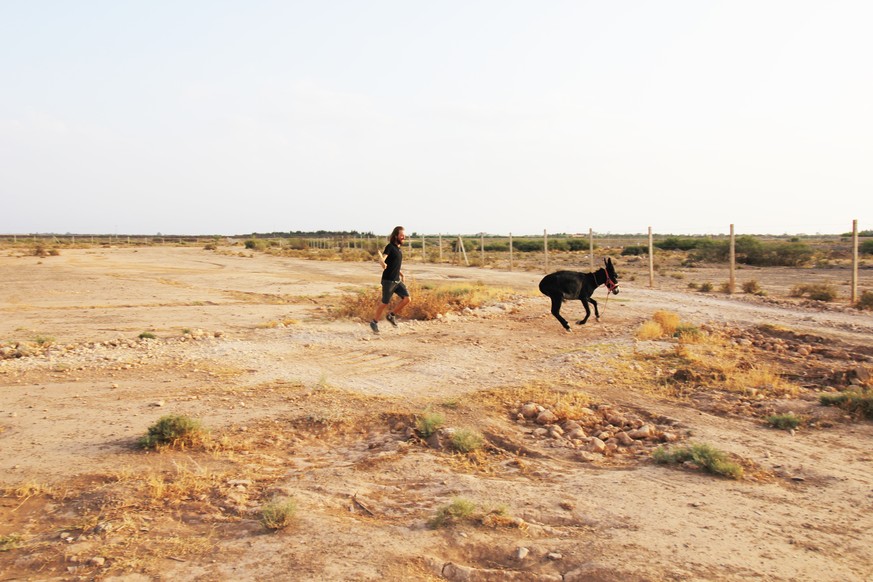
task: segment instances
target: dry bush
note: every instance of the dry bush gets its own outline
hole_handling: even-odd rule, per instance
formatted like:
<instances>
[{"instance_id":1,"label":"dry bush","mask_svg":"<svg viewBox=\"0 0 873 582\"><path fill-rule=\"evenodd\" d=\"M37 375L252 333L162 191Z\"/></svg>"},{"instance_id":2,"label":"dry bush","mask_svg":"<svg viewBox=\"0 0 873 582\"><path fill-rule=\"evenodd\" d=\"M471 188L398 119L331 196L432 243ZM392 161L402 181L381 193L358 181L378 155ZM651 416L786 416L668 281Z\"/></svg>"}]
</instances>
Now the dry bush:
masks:
<instances>
[{"instance_id":1,"label":"dry bush","mask_svg":"<svg viewBox=\"0 0 873 582\"><path fill-rule=\"evenodd\" d=\"M677 313L660 310L653 313L652 320L659 324L662 329L664 334L668 336L672 336L675 333L676 329L680 323L680 319Z\"/></svg>"},{"instance_id":2,"label":"dry bush","mask_svg":"<svg viewBox=\"0 0 873 582\"><path fill-rule=\"evenodd\" d=\"M641 340L654 340L663 337L663 331L660 325L656 322L651 320L643 323L638 329L636 333L636 337Z\"/></svg>"},{"instance_id":3,"label":"dry bush","mask_svg":"<svg viewBox=\"0 0 873 582\"><path fill-rule=\"evenodd\" d=\"M813 300L827 302L835 300L838 295L836 288L829 284L803 284L792 287L789 293L791 297L808 297Z\"/></svg>"},{"instance_id":4,"label":"dry bush","mask_svg":"<svg viewBox=\"0 0 873 582\"><path fill-rule=\"evenodd\" d=\"M487 286L481 283L469 284L434 285L411 283L408 287L412 301L402 314L403 318L418 320L431 320L451 312L459 312L467 308L477 308L489 302L504 300L514 294L510 289ZM377 287L372 290L357 290L343 295L334 313L338 317L344 317L368 320L372 318L376 309L381 293Z\"/></svg>"},{"instance_id":5,"label":"dry bush","mask_svg":"<svg viewBox=\"0 0 873 582\"><path fill-rule=\"evenodd\" d=\"M864 291L861 295L856 305L857 308L861 310L873 310L873 291Z\"/></svg>"}]
</instances>

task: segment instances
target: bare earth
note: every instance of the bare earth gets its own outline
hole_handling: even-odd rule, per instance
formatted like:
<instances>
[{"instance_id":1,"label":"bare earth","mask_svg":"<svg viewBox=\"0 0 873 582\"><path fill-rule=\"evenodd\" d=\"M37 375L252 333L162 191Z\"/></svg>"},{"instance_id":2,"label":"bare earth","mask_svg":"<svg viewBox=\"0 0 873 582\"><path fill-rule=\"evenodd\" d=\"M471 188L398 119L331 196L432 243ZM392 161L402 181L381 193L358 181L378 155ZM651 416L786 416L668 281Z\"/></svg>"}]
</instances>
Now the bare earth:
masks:
<instances>
[{"instance_id":1,"label":"bare earth","mask_svg":"<svg viewBox=\"0 0 873 582\"><path fill-rule=\"evenodd\" d=\"M358 286L376 289L378 264L318 261L178 247L72 249L44 259L0 250L0 347L26 341L51 346L0 361L0 541L0 580L870 580L873 576L873 424L817 402L840 374L873 362L873 315L851 309L686 291L687 282L662 278L649 290L646 276L617 260L623 292L607 302L599 289L602 318L566 334L548 312L549 301L535 292L541 274L409 262L404 271L418 282L479 281L519 291L512 299L462 315L426 322L404 321L374 337L365 322L329 317L339 294ZM645 355L674 350L673 340L640 342L634 332L659 309L671 310L693 325L730 330L751 341L750 354L786 368L801 392L792 398L669 395L643 389L641 373L669 377L675 370L646 368ZM537 395L585 393L597 418L615 414L655 426L659 436L601 456L578 442L539 435L536 422L518 420L520 407ZM710 443L742 461L747 478L731 481L687 467L656 465L650 458L665 432L681 441ZM199 418L222 446L146 453L133 445L166 413ZM448 427L477 429L487 437L486 452L468 456L433 447L414 435L415 418L430 410L441 411ZM487 510L502 507L508 517L428 527L438 510L459 497ZM295 499L298 509L290 527L270 533L258 522L259 507L276 495ZM767 427L765 413L791 410L812 420L794 433ZM798 282L796 271L749 272L770 291ZM784 336L760 339L757 326L767 323ZM562 310L571 322L583 314L578 302ZM795 354L802 344L815 348L806 357ZM710 272L709 281L724 281L726 273ZM157 339L137 339L146 330Z\"/></svg>"}]
</instances>

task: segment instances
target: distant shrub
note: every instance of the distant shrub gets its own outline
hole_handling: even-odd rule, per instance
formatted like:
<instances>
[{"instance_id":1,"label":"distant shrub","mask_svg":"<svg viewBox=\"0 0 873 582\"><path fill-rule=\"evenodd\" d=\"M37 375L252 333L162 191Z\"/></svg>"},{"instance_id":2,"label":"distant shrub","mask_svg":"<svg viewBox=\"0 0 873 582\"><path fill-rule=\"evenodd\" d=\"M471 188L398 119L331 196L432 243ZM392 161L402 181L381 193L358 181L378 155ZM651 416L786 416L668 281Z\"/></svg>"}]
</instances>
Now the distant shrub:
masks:
<instances>
[{"instance_id":1,"label":"distant shrub","mask_svg":"<svg viewBox=\"0 0 873 582\"><path fill-rule=\"evenodd\" d=\"M621 254L623 256L635 256L646 255L648 252L648 248L643 245L630 245L623 248Z\"/></svg>"},{"instance_id":2,"label":"distant shrub","mask_svg":"<svg viewBox=\"0 0 873 582\"><path fill-rule=\"evenodd\" d=\"M673 334L674 337L693 343L696 340L700 338L704 335L702 330L695 325L684 323L680 323L676 328Z\"/></svg>"},{"instance_id":3,"label":"distant shrub","mask_svg":"<svg viewBox=\"0 0 873 582\"><path fill-rule=\"evenodd\" d=\"M654 242L653 246L663 250L675 250L686 251L698 248L704 245L706 239L683 237L674 237L668 237L662 241Z\"/></svg>"},{"instance_id":4,"label":"distant shrub","mask_svg":"<svg viewBox=\"0 0 873 582\"><path fill-rule=\"evenodd\" d=\"M428 412L417 419L416 427L420 435L424 438L428 438L433 434L443 425L445 420L443 415L437 412Z\"/></svg>"},{"instance_id":5,"label":"distant shrub","mask_svg":"<svg viewBox=\"0 0 873 582\"><path fill-rule=\"evenodd\" d=\"M873 239L863 241L859 245L859 253L864 254L873 254Z\"/></svg>"},{"instance_id":6,"label":"distant shrub","mask_svg":"<svg viewBox=\"0 0 873 582\"><path fill-rule=\"evenodd\" d=\"M701 292L708 293L712 291L713 287L712 283L708 282L701 283L698 290Z\"/></svg>"},{"instance_id":7,"label":"distant shrub","mask_svg":"<svg viewBox=\"0 0 873 582\"><path fill-rule=\"evenodd\" d=\"M146 331L139 334L138 337L140 339L156 339L156 335L154 333Z\"/></svg>"},{"instance_id":8,"label":"distant shrub","mask_svg":"<svg viewBox=\"0 0 873 582\"><path fill-rule=\"evenodd\" d=\"M653 458L657 463L666 464L684 464L688 463L710 473L734 479L742 479L743 471L741 466L729 460L727 454L707 444L692 444L674 448L670 451L661 446L653 452Z\"/></svg>"},{"instance_id":9,"label":"distant shrub","mask_svg":"<svg viewBox=\"0 0 873 582\"><path fill-rule=\"evenodd\" d=\"M772 427L784 430L797 428L802 422L801 418L789 412L789 413L771 415L767 419L768 424Z\"/></svg>"},{"instance_id":10,"label":"distant shrub","mask_svg":"<svg viewBox=\"0 0 873 582\"><path fill-rule=\"evenodd\" d=\"M245 241L244 245L246 249L253 250L264 251L267 247L267 241L260 239L249 239Z\"/></svg>"},{"instance_id":11,"label":"distant shrub","mask_svg":"<svg viewBox=\"0 0 873 582\"><path fill-rule=\"evenodd\" d=\"M719 291L726 294L730 294L731 292L731 286L730 282L724 282L719 286Z\"/></svg>"},{"instance_id":12,"label":"distant shrub","mask_svg":"<svg viewBox=\"0 0 873 582\"><path fill-rule=\"evenodd\" d=\"M864 291L861 295L856 305L857 308L863 310L873 310L873 291Z\"/></svg>"},{"instance_id":13,"label":"distant shrub","mask_svg":"<svg viewBox=\"0 0 873 582\"><path fill-rule=\"evenodd\" d=\"M820 404L827 406L837 406L866 418L873 419L873 391L867 390L859 391L846 391L833 394L829 393L820 395Z\"/></svg>"},{"instance_id":14,"label":"distant shrub","mask_svg":"<svg viewBox=\"0 0 873 582\"><path fill-rule=\"evenodd\" d=\"M159 419L158 422L148 428L147 435L141 438L138 443L141 448L178 447L182 448L186 446L196 444L202 441L204 432L200 422L183 415L168 415Z\"/></svg>"},{"instance_id":15,"label":"distant shrub","mask_svg":"<svg viewBox=\"0 0 873 582\"><path fill-rule=\"evenodd\" d=\"M468 429L458 429L452 433L450 440L453 448L457 451L463 453L472 452L482 448L484 444L484 438L478 432Z\"/></svg>"},{"instance_id":16,"label":"distant shrub","mask_svg":"<svg viewBox=\"0 0 873 582\"><path fill-rule=\"evenodd\" d=\"M514 249L520 252L542 252L544 248L542 240L534 239L520 239L512 241Z\"/></svg>"},{"instance_id":17,"label":"distant shrub","mask_svg":"<svg viewBox=\"0 0 873 582\"><path fill-rule=\"evenodd\" d=\"M763 295L763 292L759 284L756 280L751 280L743 283L742 285L742 289L744 293L756 295Z\"/></svg>"},{"instance_id":18,"label":"distant shrub","mask_svg":"<svg viewBox=\"0 0 873 582\"><path fill-rule=\"evenodd\" d=\"M735 250L737 263L760 266L798 266L808 263L812 258L814 253L808 245L798 242L780 242L764 243L752 236L740 236L735 239ZM730 243L726 240L720 240L702 239L692 254L693 260L708 262L728 262L730 253Z\"/></svg>"},{"instance_id":19,"label":"distant shrub","mask_svg":"<svg viewBox=\"0 0 873 582\"><path fill-rule=\"evenodd\" d=\"M291 524L297 508L296 503L293 499L274 499L266 504L261 508L259 520L264 527L271 530L277 530L282 529Z\"/></svg>"},{"instance_id":20,"label":"distant shrub","mask_svg":"<svg viewBox=\"0 0 873 582\"><path fill-rule=\"evenodd\" d=\"M473 517L476 511L476 505L471 501L461 498L454 498L451 503L440 508L432 519L427 524L433 529L469 519Z\"/></svg>"},{"instance_id":21,"label":"distant shrub","mask_svg":"<svg viewBox=\"0 0 873 582\"><path fill-rule=\"evenodd\" d=\"M213 251L218 249L217 244L213 242L209 242L211 243L206 243L204 246L204 250Z\"/></svg>"},{"instance_id":22,"label":"distant shrub","mask_svg":"<svg viewBox=\"0 0 873 582\"><path fill-rule=\"evenodd\" d=\"M807 297L816 301L829 302L837 299L837 291L832 285L826 284L801 284L793 287L789 293L791 297Z\"/></svg>"}]
</instances>

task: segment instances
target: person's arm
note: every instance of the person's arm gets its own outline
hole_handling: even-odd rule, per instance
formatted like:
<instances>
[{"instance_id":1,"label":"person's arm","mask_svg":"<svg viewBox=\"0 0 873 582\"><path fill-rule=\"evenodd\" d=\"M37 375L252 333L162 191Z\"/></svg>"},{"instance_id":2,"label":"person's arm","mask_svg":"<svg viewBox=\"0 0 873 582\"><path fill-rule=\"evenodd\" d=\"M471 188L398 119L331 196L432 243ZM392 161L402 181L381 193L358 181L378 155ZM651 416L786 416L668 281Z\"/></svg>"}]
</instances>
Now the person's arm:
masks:
<instances>
[{"instance_id":1,"label":"person's arm","mask_svg":"<svg viewBox=\"0 0 873 582\"><path fill-rule=\"evenodd\" d=\"M385 256L381 252L377 252L377 257L382 269L384 270L388 267L385 261Z\"/></svg>"}]
</instances>

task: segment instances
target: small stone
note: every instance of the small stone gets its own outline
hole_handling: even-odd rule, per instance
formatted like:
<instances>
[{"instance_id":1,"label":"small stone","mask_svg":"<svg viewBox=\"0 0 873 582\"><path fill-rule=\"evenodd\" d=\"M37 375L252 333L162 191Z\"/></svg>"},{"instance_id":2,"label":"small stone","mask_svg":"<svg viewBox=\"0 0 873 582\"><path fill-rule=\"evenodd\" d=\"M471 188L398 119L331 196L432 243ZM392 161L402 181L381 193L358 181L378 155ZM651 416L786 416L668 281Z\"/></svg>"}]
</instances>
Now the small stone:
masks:
<instances>
[{"instance_id":1,"label":"small stone","mask_svg":"<svg viewBox=\"0 0 873 582\"><path fill-rule=\"evenodd\" d=\"M521 413L525 419L526 418L531 419L536 417L539 412L535 403L528 403L523 405L521 409Z\"/></svg>"},{"instance_id":2,"label":"small stone","mask_svg":"<svg viewBox=\"0 0 873 582\"><path fill-rule=\"evenodd\" d=\"M89 564L99 567L104 565L106 560L104 557L100 556L94 556L96 557L92 557L89 561Z\"/></svg>"},{"instance_id":3,"label":"small stone","mask_svg":"<svg viewBox=\"0 0 873 582\"><path fill-rule=\"evenodd\" d=\"M590 440L587 446L587 451L597 453L603 453L607 448L605 443L600 439L595 437Z\"/></svg>"},{"instance_id":4,"label":"small stone","mask_svg":"<svg viewBox=\"0 0 873 582\"><path fill-rule=\"evenodd\" d=\"M525 547L518 547L516 550L516 559L520 560L524 560L528 555L529 553L529 549Z\"/></svg>"},{"instance_id":5,"label":"small stone","mask_svg":"<svg viewBox=\"0 0 873 582\"><path fill-rule=\"evenodd\" d=\"M156 407L161 407L165 406L165 402L164 400L161 400L151 403L151 406Z\"/></svg>"},{"instance_id":6,"label":"small stone","mask_svg":"<svg viewBox=\"0 0 873 582\"><path fill-rule=\"evenodd\" d=\"M561 553L555 552L551 552L547 554L547 558L550 560L554 560L555 561L563 559L563 555Z\"/></svg>"}]
</instances>

